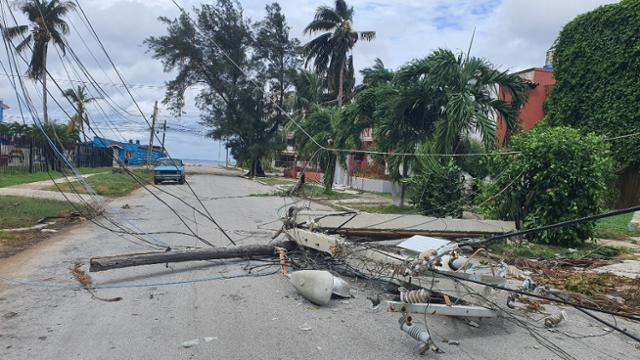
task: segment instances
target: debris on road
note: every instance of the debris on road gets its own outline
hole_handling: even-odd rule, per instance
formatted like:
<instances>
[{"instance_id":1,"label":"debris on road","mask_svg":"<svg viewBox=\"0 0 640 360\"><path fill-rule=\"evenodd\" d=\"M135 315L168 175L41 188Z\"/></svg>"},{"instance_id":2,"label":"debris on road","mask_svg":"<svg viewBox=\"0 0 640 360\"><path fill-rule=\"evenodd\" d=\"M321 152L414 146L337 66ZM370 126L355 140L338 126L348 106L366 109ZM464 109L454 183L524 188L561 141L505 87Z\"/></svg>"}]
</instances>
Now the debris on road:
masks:
<instances>
[{"instance_id":1,"label":"debris on road","mask_svg":"<svg viewBox=\"0 0 640 360\"><path fill-rule=\"evenodd\" d=\"M91 277L85 271L81 269L82 264L78 263L71 269L72 276L90 293L93 298L101 301L110 302L116 302L122 300L122 297L104 298L99 296L95 293L95 289L93 287L93 281Z\"/></svg>"},{"instance_id":2,"label":"debris on road","mask_svg":"<svg viewBox=\"0 0 640 360\"><path fill-rule=\"evenodd\" d=\"M334 276L327 271L315 270L301 270L293 273L289 275L291 283L298 292L306 299L315 304L320 306L327 305L330 301L334 286Z\"/></svg>"},{"instance_id":3,"label":"debris on road","mask_svg":"<svg viewBox=\"0 0 640 360\"><path fill-rule=\"evenodd\" d=\"M549 328L553 328L558 327L560 323L564 320L565 321L567 320L567 316L565 312L563 310L561 313L547 317L544 321L544 323L545 327Z\"/></svg>"},{"instance_id":4,"label":"debris on road","mask_svg":"<svg viewBox=\"0 0 640 360\"><path fill-rule=\"evenodd\" d=\"M200 344L200 340L198 338L182 342L182 347L187 348L188 348L199 345Z\"/></svg>"}]
</instances>

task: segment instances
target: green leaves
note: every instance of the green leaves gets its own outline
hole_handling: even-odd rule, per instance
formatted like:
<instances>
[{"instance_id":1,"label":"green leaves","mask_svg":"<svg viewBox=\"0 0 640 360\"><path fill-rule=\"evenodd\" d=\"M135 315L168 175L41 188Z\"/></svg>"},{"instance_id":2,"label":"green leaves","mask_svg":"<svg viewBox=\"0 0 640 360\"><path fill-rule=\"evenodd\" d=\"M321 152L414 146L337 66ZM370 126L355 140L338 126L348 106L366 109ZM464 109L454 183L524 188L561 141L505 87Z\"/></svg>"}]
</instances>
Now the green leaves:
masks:
<instances>
[{"instance_id":1,"label":"green leaves","mask_svg":"<svg viewBox=\"0 0 640 360\"><path fill-rule=\"evenodd\" d=\"M638 51L640 40L640 0L624 0L620 2L600 7L595 10L577 17L563 28L556 42L554 50L554 63L556 84L547 102L547 119L551 125L573 126L607 136L613 137L640 131L640 88L638 84L640 69L640 57ZM612 149L615 160L624 167L640 167L640 137L630 137L616 141Z\"/></svg>"},{"instance_id":2,"label":"green leaves","mask_svg":"<svg viewBox=\"0 0 640 360\"><path fill-rule=\"evenodd\" d=\"M453 160L449 159L443 161L429 157L422 157L417 162L415 169L413 169L413 175L403 181L409 188L409 197L416 208L420 210L423 215L442 217L450 216L459 217L462 215L463 195L463 181L462 170L457 166ZM426 147L423 147L423 152L425 152Z\"/></svg>"},{"instance_id":3,"label":"green leaves","mask_svg":"<svg viewBox=\"0 0 640 360\"><path fill-rule=\"evenodd\" d=\"M497 167L495 183L488 189L485 198L489 195L491 210L502 218L515 221L524 228L532 228L594 214L601 211L609 194L609 185L614 173L614 164L611 158L609 146L602 137L592 134L583 134L576 129L565 127L547 128L541 126L513 137L509 150L521 152L515 157L501 157L496 159ZM582 243L593 235L594 224L590 223L567 228L558 229L531 236L531 240L542 243L566 246L574 246Z\"/></svg>"}]
</instances>

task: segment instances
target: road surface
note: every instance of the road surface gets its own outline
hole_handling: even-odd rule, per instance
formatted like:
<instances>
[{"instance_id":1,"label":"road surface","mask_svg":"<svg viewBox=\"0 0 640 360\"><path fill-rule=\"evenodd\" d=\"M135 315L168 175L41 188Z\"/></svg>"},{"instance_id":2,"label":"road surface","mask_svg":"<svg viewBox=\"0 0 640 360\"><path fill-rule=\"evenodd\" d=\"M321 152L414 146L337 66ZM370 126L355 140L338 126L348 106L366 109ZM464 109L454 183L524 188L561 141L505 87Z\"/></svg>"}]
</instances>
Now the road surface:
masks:
<instances>
[{"instance_id":1,"label":"road surface","mask_svg":"<svg viewBox=\"0 0 640 360\"><path fill-rule=\"evenodd\" d=\"M76 286L69 269L77 262L87 264L89 257L151 250L148 246L87 222L60 233L36 247L0 262L1 277L31 282L25 285L0 281L0 359L154 359L418 359L416 342L398 329L398 314L372 310L367 298L379 290L364 283L355 284L355 299L333 300L330 306L319 308L302 299L281 274L220 280L220 276L247 274L242 268L248 263L197 262L121 269L91 274L95 284L118 287L97 290L101 297L123 297L118 303L95 300L86 290L66 288ZM247 196L267 191L271 188L237 177L202 174L190 176L189 181L210 212L240 244L267 242L278 225L276 212L284 203L283 198ZM527 330L505 319L483 320L477 329L459 320L441 317L429 317L428 323L435 339L445 354L428 353L428 359L554 359L559 357L533 338ZM542 322L533 323L539 333L577 359L637 359L640 352L635 343L568 309L569 319L555 332L540 329ZM124 224L130 222L145 232L188 231L172 211L143 189L126 198L115 201L107 216ZM228 246L226 240L212 224L176 199L158 194L181 214L187 224L201 236L220 246ZM154 241L169 243L173 246L202 246L196 239L167 234L154 236ZM164 185L163 189L191 204L198 205L186 186ZM618 325L640 333L638 326L619 319ZM200 343L187 348L184 343L195 339ZM277 268L254 269L265 274ZM457 340L459 345L448 344L445 340Z\"/></svg>"}]
</instances>

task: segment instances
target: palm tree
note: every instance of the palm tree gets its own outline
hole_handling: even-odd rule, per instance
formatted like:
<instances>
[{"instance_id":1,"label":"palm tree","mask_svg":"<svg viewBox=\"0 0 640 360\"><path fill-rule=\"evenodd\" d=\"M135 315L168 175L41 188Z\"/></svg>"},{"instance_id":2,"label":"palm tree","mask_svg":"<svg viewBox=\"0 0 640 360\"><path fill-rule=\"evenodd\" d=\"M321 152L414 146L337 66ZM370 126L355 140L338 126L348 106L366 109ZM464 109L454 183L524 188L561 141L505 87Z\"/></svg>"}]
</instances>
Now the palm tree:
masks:
<instances>
[{"instance_id":1,"label":"palm tree","mask_svg":"<svg viewBox=\"0 0 640 360\"><path fill-rule=\"evenodd\" d=\"M518 127L518 114L527 97L527 83L518 76L497 70L485 60L460 53L456 54L450 50L439 49L427 57L413 63L400 70L396 79L400 84L421 90L409 94L398 104L397 115L426 106L429 111L433 128L434 151L441 153L457 153L463 151L463 146L471 133L478 133L487 149L493 149L496 144L496 116L501 115L505 122L508 134L514 132ZM504 94L510 95L510 100L496 99L495 93L499 87Z\"/></svg>"},{"instance_id":2,"label":"palm tree","mask_svg":"<svg viewBox=\"0 0 640 360\"><path fill-rule=\"evenodd\" d=\"M86 105L91 102L96 100L98 98L88 97L85 86L79 86L75 89L71 88L64 91L63 95L74 103L75 110L75 114L70 118L68 126L71 132L75 131L79 126L84 142L87 138L84 128L85 122L90 133L91 129L89 120L86 115Z\"/></svg>"},{"instance_id":3,"label":"palm tree","mask_svg":"<svg viewBox=\"0 0 640 360\"><path fill-rule=\"evenodd\" d=\"M353 18L353 7L349 7L344 0L335 0L335 8L324 6L317 7L314 19L304 30L305 34L311 34L319 32L323 33L307 43L303 48L306 59L305 66L313 59L315 71L319 74L327 74L329 81L329 88L333 91L337 90L337 105L342 106L344 98L345 73L351 69L351 74L353 67L352 58L349 54L358 40L369 41L375 39L375 31L358 32L353 30L352 22ZM335 81L336 75L338 84L336 90Z\"/></svg>"},{"instance_id":4,"label":"palm tree","mask_svg":"<svg viewBox=\"0 0 640 360\"><path fill-rule=\"evenodd\" d=\"M68 34L69 30L67 23L62 18L70 11L75 9L75 4L70 1L50 0L52 1L40 0L29 0L20 7L21 11L25 14L31 23L31 25L20 25L13 27L3 29L4 36L10 39L20 37L20 41L16 48L19 53L27 49L31 49L31 58L27 74L31 78L35 80L41 80L43 88L43 112L44 122L48 123L47 98L47 55L49 42L52 42L60 48L63 54L65 54L65 42L63 35Z\"/></svg>"}]
</instances>

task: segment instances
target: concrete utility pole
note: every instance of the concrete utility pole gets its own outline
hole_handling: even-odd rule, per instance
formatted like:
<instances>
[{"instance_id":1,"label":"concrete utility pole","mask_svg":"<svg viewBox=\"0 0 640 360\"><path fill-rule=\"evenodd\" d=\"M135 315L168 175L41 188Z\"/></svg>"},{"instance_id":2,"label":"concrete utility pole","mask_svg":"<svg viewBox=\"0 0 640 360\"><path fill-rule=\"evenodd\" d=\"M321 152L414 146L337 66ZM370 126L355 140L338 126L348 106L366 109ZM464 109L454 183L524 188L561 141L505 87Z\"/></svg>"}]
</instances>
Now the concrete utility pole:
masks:
<instances>
[{"instance_id":1,"label":"concrete utility pole","mask_svg":"<svg viewBox=\"0 0 640 360\"><path fill-rule=\"evenodd\" d=\"M228 137L225 141L226 155L226 163L225 168L229 168L229 152L228 141Z\"/></svg>"},{"instance_id":2,"label":"concrete utility pole","mask_svg":"<svg viewBox=\"0 0 640 360\"><path fill-rule=\"evenodd\" d=\"M155 126L158 113L157 101L155 101L154 106L154 108L152 118L152 123L150 131L150 136L148 152L147 157L147 166L151 166L152 156L153 147L155 132Z\"/></svg>"},{"instance_id":3,"label":"concrete utility pole","mask_svg":"<svg viewBox=\"0 0 640 360\"><path fill-rule=\"evenodd\" d=\"M164 153L165 149L165 144L166 134L167 124L167 120L165 119L163 123L163 128L162 145L162 150Z\"/></svg>"}]
</instances>

